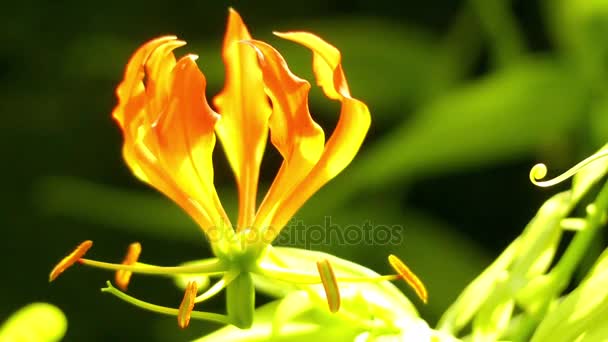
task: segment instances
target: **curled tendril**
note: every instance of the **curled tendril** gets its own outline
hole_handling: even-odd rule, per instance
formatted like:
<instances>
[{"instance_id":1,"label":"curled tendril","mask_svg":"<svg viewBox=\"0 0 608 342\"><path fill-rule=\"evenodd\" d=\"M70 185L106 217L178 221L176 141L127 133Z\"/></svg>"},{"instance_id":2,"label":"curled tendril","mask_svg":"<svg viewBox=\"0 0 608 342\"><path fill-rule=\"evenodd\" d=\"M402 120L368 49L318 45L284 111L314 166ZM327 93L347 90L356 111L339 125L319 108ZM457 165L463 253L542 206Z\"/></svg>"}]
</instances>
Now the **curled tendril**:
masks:
<instances>
[{"instance_id":1,"label":"curled tendril","mask_svg":"<svg viewBox=\"0 0 608 342\"><path fill-rule=\"evenodd\" d=\"M541 163L534 165L530 171L529 176L532 183L537 186L542 187L549 187L560 183L569 178L573 176L590 164L598 160L608 156L608 150L604 150L594 154L580 162L570 169L562 174L554 178L549 180L541 181L547 174L547 167L545 164Z\"/></svg>"}]
</instances>

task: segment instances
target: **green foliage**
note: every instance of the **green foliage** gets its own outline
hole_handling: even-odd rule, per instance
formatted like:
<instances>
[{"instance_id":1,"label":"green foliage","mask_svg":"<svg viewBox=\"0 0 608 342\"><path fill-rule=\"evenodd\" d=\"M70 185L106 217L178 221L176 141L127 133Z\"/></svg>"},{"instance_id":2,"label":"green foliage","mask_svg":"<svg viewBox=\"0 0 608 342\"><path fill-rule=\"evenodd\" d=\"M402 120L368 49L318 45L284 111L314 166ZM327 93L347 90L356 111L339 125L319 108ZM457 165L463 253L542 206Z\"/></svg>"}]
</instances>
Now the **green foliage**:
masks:
<instances>
[{"instance_id":1,"label":"green foliage","mask_svg":"<svg viewBox=\"0 0 608 342\"><path fill-rule=\"evenodd\" d=\"M593 161L577 174L571 190L555 195L543 205L535 217L512 245L481 275L466 289L463 294L447 312L440 322L439 329L450 334L457 334L472 319L472 341L494 341L498 339L527 340L531 335L533 341L571 341L579 339L593 341L604 341L608 336L600 321L607 304L604 289L599 289L599 285L605 287L606 252L601 256L594 267L573 292L563 294L573 274L599 230L606 222L606 213L608 209L608 183L604 184L594 200L582 206L587 208L585 217L579 219L580 227L559 260L554 260L564 227L564 222L592 186L607 175L605 149L596 152L600 159ZM515 304L521 311L513 322ZM483 294L472 299L472 293Z\"/></svg>"}]
</instances>

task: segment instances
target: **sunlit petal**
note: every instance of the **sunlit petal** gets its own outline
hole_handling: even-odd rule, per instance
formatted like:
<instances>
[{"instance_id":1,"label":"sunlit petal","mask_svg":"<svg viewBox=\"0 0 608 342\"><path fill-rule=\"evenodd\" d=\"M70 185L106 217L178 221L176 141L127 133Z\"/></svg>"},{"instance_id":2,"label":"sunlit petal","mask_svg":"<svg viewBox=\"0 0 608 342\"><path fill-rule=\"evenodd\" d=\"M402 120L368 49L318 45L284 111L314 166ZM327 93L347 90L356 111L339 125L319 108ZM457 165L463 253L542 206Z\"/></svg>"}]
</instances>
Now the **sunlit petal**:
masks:
<instances>
[{"instance_id":1,"label":"sunlit petal","mask_svg":"<svg viewBox=\"0 0 608 342\"><path fill-rule=\"evenodd\" d=\"M164 193L187 211L204 230L217 226L229 226L228 219L219 202L213 184L213 171L211 157L215 141L214 128L217 116L210 108L205 97L206 80L194 62L194 56L187 56L176 62L172 50L184 44L173 37L164 37L152 41L146 44L135 53L127 66L125 78L116 91L120 101L112 114L123 130L124 140L123 153L126 161L136 176Z\"/></svg>"},{"instance_id":2,"label":"sunlit petal","mask_svg":"<svg viewBox=\"0 0 608 342\"><path fill-rule=\"evenodd\" d=\"M302 32L280 33L278 36L299 43L313 50L313 70L318 83L329 98L339 100L342 104L339 120L321 155L320 159L308 174L290 193L289 197L282 201L276 209L276 213L272 219L271 226L279 230L284 226L304 203L309 198L321 187L343 170L352 160L359 149L369 128L371 120L369 110L365 104L351 96L344 73L342 69L340 52L334 47L313 34Z\"/></svg>"},{"instance_id":3,"label":"sunlit petal","mask_svg":"<svg viewBox=\"0 0 608 342\"><path fill-rule=\"evenodd\" d=\"M271 141L283 157L284 161L260 208L256 218L255 225L258 229L262 226L266 225L280 204L307 175L320 158L324 147L324 133L320 126L313 121L308 108L308 95L310 88L310 84L291 73L281 55L268 44L258 41L249 41L258 53L267 93L273 105L273 111L269 122Z\"/></svg>"},{"instance_id":4,"label":"sunlit petal","mask_svg":"<svg viewBox=\"0 0 608 342\"><path fill-rule=\"evenodd\" d=\"M256 197L260 167L267 139L268 119L271 109L264 91L262 76L255 53L251 48L240 43L240 41L252 39L239 14L231 8L223 48L223 59L226 69L226 80L224 90L214 98L214 103L222 117L216 126L216 131L224 149L237 181L239 192L239 204L238 229L242 229L252 224L256 206Z\"/></svg>"}]
</instances>

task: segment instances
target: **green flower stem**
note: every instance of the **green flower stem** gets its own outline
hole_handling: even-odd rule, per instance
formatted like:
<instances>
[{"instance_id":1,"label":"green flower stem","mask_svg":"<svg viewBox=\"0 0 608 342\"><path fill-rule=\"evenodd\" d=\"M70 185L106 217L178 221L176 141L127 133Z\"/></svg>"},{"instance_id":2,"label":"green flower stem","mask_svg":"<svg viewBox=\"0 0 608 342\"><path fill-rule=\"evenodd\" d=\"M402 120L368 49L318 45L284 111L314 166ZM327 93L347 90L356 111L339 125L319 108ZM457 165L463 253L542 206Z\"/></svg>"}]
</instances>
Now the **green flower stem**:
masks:
<instances>
[{"instance_id":1,"label":"green flower stem","mask_svg":"<svg viewBox=\"0 0 608 342\"><path fill-rule=\"evenodd\" d=\"M101 289L102 292L106 292L112 294L120 299L140 308L165 315L177 316L179 311L178 309L170 308L149 303L135 298L124 293L112 286L111 281L106 281L107 287ZM193 318L203 320L212 321L223 324L233 324L232 320L230 320L228 316L214 313L197 311L192 311L190 317Z\"/></svg>"},{"instance_id":2,"label":"green flower stem","mask_svg":"<svg viewBox=\"0 0 608 342\"><path fill-rule=\"evenodd\" d=\"M120 270L129 271L142 274L165 275L188 274L195 274L216 275L225 273L227 271L225 265L216 258L210 259L203 263L198 263L194 265L174 266L157 266L146 264L138 263L131 265L118 264L103 262L83 258L78 261L84 265L111 270Z\"/></svg>"}]
</instances>

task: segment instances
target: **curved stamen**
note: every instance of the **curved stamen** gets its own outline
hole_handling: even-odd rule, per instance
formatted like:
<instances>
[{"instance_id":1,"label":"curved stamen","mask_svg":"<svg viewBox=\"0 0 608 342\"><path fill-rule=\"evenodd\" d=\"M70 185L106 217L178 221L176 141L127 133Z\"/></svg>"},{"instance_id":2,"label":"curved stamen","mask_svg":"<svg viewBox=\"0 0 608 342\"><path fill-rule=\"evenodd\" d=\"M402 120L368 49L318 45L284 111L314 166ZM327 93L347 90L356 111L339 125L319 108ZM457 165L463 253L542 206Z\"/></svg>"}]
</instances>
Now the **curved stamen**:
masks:
<instances>
[{"instance_id":1,"label":"curved stamen","mask_svg":"<svg viewBox=\"0 0 608 342\"><path fill-rule=\"evenodd\" d=\"M104 262L81 258L78 260L81 264L98 268L113 270L120 270L129 271L134 273L160 275L166 275L185 274L198 273L208 275L216 275L225 273L226 269L223 263L216 258L208 259L206 263L201 262L194 265L174 266L157 266L140 263L136 263L132 265L117 264Z\"/></svg>"},{"instance_id":2,"label":"curved stamen","mask_svg":"<svg viewBox=\"0 0 608 342\"><path fill-rule=\"evenodd\" d=\"M592 163L600 159L608 156L608 150L604 150L594 154L580 162L571 168L569 170L554 178L549 180L541 181L547 174L547 167L545 164L541 163L534 165L530 171L529 176L530 179L533 184L540 187L549 187L558 184L567 179L573 176L587 166Z\"/></svg>"},{"instance_id":3,"label":"curved stamen","mask_svg":"<svg viewBox=\"0 0 608 342\"><path fill-rule=\"evenodd\" d=\"M196 297L194 301L195 303L199 303L215 295L230 284L234 279L238 276L239 272L227 272L223 277L206 291L202 294Z\"/></svg>"},{"instance_id":4,"label":"curved stamen","mask_svg":"<svg viewBox=\"0 0 608 342\"><path fill-rule=\"evenodd\" d=\"M174 316L179 316L179 310L177 309L166 307L149 303L135 298L113 287L109 280L106 283L107 287L101 289L102 292L106 292L112 294L120 299L140 308L154 312ZM233 323L228 316L209 312L195 311L190 311L190 318L217 322L223 324L228 324L232 325Z\"/></svg>"}]
</instances>

